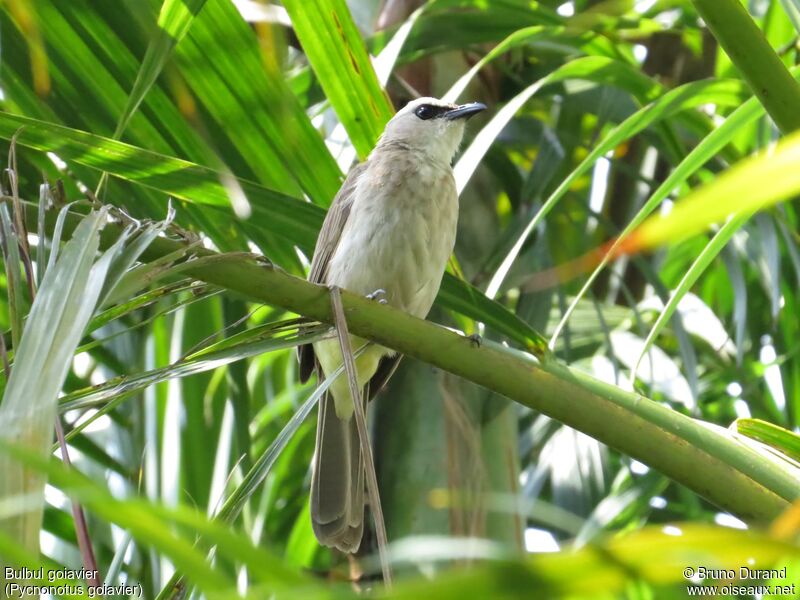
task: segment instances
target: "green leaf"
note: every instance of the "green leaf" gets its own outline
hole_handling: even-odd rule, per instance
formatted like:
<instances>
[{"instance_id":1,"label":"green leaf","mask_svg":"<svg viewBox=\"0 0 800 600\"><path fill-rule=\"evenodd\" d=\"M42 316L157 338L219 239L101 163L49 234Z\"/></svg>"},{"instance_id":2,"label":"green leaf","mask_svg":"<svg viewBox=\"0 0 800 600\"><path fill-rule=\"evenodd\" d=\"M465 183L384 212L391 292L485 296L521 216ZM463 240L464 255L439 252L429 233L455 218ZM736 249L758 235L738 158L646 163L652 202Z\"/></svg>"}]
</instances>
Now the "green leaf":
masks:
<instances>
[{"instance_id":1,"label":"green leaf","mask_svg":"<svg viewBox=\"0 0 800 600\"><path fill-rule=\"evenodd\" d=\"M240 484L230 493L214 516L214 521L229 525L234 522L246 505L250 498L264 481L278 458L303 423L333 382L344 373L344 365L342 365L317 386L313 392L297 410L268 447L255 462L243 478ZM178 585L183 576L176 572L157 598L168 598L169 591ZM360 349L353 354L358 356L364 349Z\"/></svg>"},{"instance_id":2,"label":"green leaf","mask_svg":"<svg viewBox=\"0 0 800 600\"><path fill-rule=\"evenodd\" d=\"M526 225L496 271L487 287L487 295L491 298L495 295L531 233L578 179L587 172L598 159L621 143L654 124L675 114L706 102L734 105L741 101L742 86L739 82L706 80L690 83L670 91L640 109L611 130L561 182L545 201L540 209ZM606 81L612 78L621 82L632 82L647 96L653 95L653 88L646 89L647 81L636 78L628 66L608 59L593 57L574 60L529 87L505 105L478 135L458 162L454 170L460 189L465 186L484 154L488 144L495 139L505 125L530 97L546 85L571 78Z\"/></svg>"},{"instance_id":3,"label":"green leaf","mask_svg":"<svg viewBox=\"0 0 800 600\"><path fill-rule=\"evenodd\" d=\"M324 335L325 331L313 330L297 335L277 335L284 332L285 323L272 323L250 329L229 339L210 346L168 366L155 369L137 374L118 377L97 386L77 391L63 396L59 403L61 411L103 405L128 396L149 386L172 379L185 377L217 368L248 357L316 341ZM296 321L290 321L291 326L296 327Z\"/></svg>"},{"instance_id":4,"label":"green leaf","mask_svg":"<svg viewBox=\"0 0 800 600\"><path fill-rule=\"evenodd\" d=\"M49 453L58 396L71 364L73 355L100 295L112 258L120 250L125 234L94 264L95 254L99 247L100 233L106 218L106 210L95 212L83 219L55 265L47 271L28 315L25 331L16 350L16 358L0 404L0 420L7 425L0 432L0 437L22 445L41 455ZM0 455L0 499L20 494L42 495L45 482L8 460L7 455ZM30 550L37 550L43 499L18 518L1 522L2 526Z\"/></svg>"},{"instance_id":5,"label":"green leaf","mask_svg":"<svg viewBox=\"0 0 800 600\"><path fill-rule=\"evenodd\" d=\"M387 122L393 114L392 106L380 85L361 37L344 0L288 0L283 3L291 17L293 28L327 96L362 160L372 149Z\"/></svg>"},{"instance_id":6,"label":"green leaf","mask_svg":"<svg viewBox=\"0 0 800 600\"><path fill-rule=\"evenodd\" d=\"M541 2L536 3L512 1L460 0L438 0L428 3L426 13L410 36L404 61L415 60L423 56L450 50L462 50L472 48L479 44L488 44L499 41L522 28L533 26L559 26L565 24L565 19Z\"/></svg>"},{"instance_id":7,"label":"green leaf","mask_svg":"<svg viewBox=\"0 0 800 600\"><path fill-rule=\"evenodd\" d=\"M581 37L571 35L565 27L544 26L538 25L518 29L505 38L477 61L469 70L456 81L443 97L443 99L454 102L458 100L478 72L485 66L499 57L517 48L542 42L555 44L559 43L581 45L587 54L603 57L605 53L602 43L605 39L599 36L593 36L587 41ZM616 57L609 55L609 60Z\"/></svg>"},{"instance_id":8,"label":"green leaf","mask_svg":"<svg viewBox=\"0 0 800 600\"><path fill-rule=\"evenodd\" d=\"M752 213L787 199L800 192L800 171L797 167L800 162L800 132L785 138L771 151L742 160L710 183L703 186L679 201L668 215L651 217L621 245L623 251L639 251L678 241L704 230L711 225L737 213Z\"/></svg>"},{"instance_id":9,"label":"green leaf","mask_svg":"<svg viewBox=\"0 0 800 600\"><path fill-rule=\"evenodd\" d=\"M113 137L118 140L135 112L161 72L174 46L182 39L189 29L195 17L203 7L207 0L164 0L158 19L158 29L149 44L124 110L120 117Z\"/></svg>"},{"instance_id":10,"label":"green leaf","mask_svg":"<svg viewBox=\"0 0 800 600\"><path fill-rule=\"evenodd\" d=\"M228 0L213 0L203 8L176 52L180 60L195 47L197 36L218 46L217 52L207 54L202 46L196 68L184 63L182 71L190 85L204 91L198 100L209 104L207 109L222 120L213 124L211 141L186 105L195 103L182 81L179 86L173 71L168 78L179 90L154 82L126 129L126 140L163 154L181 156L217 171L226 191L226 201L243 206L242 198L256 205L260 200L258 193L251 199L247 189L238 189L227 164L234 165L238 174L289 194L300 195L302 186L317 204L328 204L339 185L341 174L319 135L278 76L267 79L261 65L259 45L251 29ZM62 122L93 133L110 135L129 101L129 91L140 71L138 38L150 33L149 20L154 17L146 3L96 5L83 0L61 4L44 0L36 4L42 18L43 33L53 49L51 68L59 82L59 96L52 109L27 91L25 66L19 57L25 41L12 26L3 41L14 60L3 61L4 91L13 110L52 122ZM180 216L201 223L201 228L224 250L242 249L246 243L230 231L240 225L211 218L191 205ZM138 201L137 216L160 218L157 200L149 190L134 187L133 196ZM257 227L250 231L252 239L275 256L290 256L291 245L276 242ZM77 164L71 166L85 185L95 187L94 175ZM92 78L75 79L72 73L92 73ZM215 148L225 149L224 163ZM171 32L183 29L173 22ZM261 214L254 221L270 221ZM178 97L174 101L166 90Z\"/></svg>"},{"instance_id":11,"label":"green leaf","mask_svg":"<svg viewBox=\"0 0 800 600\"><path fill-rule=\"evenodd\" d=\"M25 468L47 478L51 483L72 494L95 514L130 531L136 538L158 549L173 560L176 565L190 573L193 580L201 589L208 591L234 588L233 582L221 572L209 566L204 556L193 547L193 543L172 531L157 514L152 505L147 507L134 500L118 501L94 482L45 455L32 452L24 446L0 440L0 457L19 468Z\"/></svg>"},{"instance_id":12,"label":"green leaf","mask_svg":"<svg viewBox=\"0 0 800 600\"><path fill-rule=\"evenodd\" d=\"M733 426L737 432L748 437L756 440L774 448L789 457L795 461L800 461L800 436L793 432L771 423L758 419L744 418L735 420Z\"/></svg>"},{"instance_id":13,"label":"green leaf","mask_svg":"<svg viewBox=\"0 0 800 600\"><path fill-rule=\"evenodd\" d=\"M242 155L250 168L265 185L292 195L299 195L294 190L296 186L275 186L272 182L285 180L289 174L316 205L329 206L342 180L340 170L320 135L290 90L275 58L263 60L272 54L263 53L251 27L244 21L233 3L228 0L210 0L186 37L176 50L183 75L194 92ZM265 169L271 173L270 178L260 178ZM218 49L209 53L208 48Z\"/></svg>"},{"instance_id":14,"label":"green leaf","mask_svg":"<svg viewBox=\"0 0 800 600\"><path fill-rule=\"evenodd\" d=\"M546 340L526 322L503 306L467 282L446 273L441 286L436 302L445 307L482 323L488 326L498 333L507 337L537 355L541 355L547 348Z\"/></svg>"},{"instance_id":15,"label":"green leaf","mask_svg":"<svg viewBox=\"0 0 800 600\"><path fill-rule=\"evenodd\" d=\"M467 569L458 569L439 575L434 581L424 580L407 582L386 594L387 598L409 600L434 594L437 598L452 599L467 597L519 597L534 589L539 598L687 598L687 586L700 591L691 578L701 566L711 564L720 569L733 569L738 576L741 566L755 569L782 568L788 565L786 577L773 582L788 587L795 579L792 568L800 553L797 545L763 533L702 524L677 522L669 525L652 525L637 531L613 536L579 549L570 548L561 552L530 554L521 563L508 556L495 545L471 545L448 538L411 542L403 548L402 558L413 563L422 555L429 555L438 542L439 552L453 559L473 560L477 557L487 559ZM656 587L644 596L631 594L632 584L635 580L648 582ZM710 577L699 585L713 586L715 582ZM743 579L738 585L752 585Z\"/></svg>"},{"instance_id":16,"label":"green leaf","mask_svg":"<svg viewBox=\"0 0 800 600\"><path fill-rule=\"evenodd\" d=\"M54 152L64 160L71 161L96 169L192 203L203 204L224 208L229 205L227 188L220 182L223 174L207 167L78 130L21 116L0 112L0 138L10 139L20 127L19 144L40 150ZM251 202L255 216L274 233L286 237L306 249L313 247L323 214L319 208L249 181L239 180L239 184Z\"/></svg>"},{"instance_id":17,"label":"green leaf","mask_svg":"<svg viewBox=\"0 0 800 600\"><path fill-rule=\"evenodd\" d=\"M623 241L633 231L672 193L682 185L728 144L730 143L738 132L764 114L764 110L756 98L752 98L739 107L718 127L705 136L695 148L671 171L669 175L658 187L624 228L614 241L608 252L604 255L600 263L591 274L565 312L560 322L555 329L551 339L556 340L580 299L584 296L601 271L611 260L616 250Z\"/></svg>"},{"instance_id":18,"label":"green leaf","mask_svg":"<svg viewBox=\"0 0 800 600\"><path fill-rule=\"evenodd\" d=\"M24 280L21 270L21 259L19 249L19 239L13 228L6 204L0 206L0 230L2 242L2 247L8 295L8 304L9 320L11 324L11 333L13 348L17 348L23 332L23 324L26 306L26 299L24 293Z\"/></svg>"},{"instance_id":19,"label":"green leaf","mask_svg":"<svg viewBox=\"0 0 800 600\"><path fill-rule=\"evenodd\" d=\"M712 261L721 251L734 235L747 221L753 214L749 212L736 214L725 223L703 249L688 269L671 295L669 300L659 314L646 339L639 357L631 373L631 381L634 381L639 365L648 352L657 337L675 312L681 300L696 282Z\"/></svg>"}]
</instances>

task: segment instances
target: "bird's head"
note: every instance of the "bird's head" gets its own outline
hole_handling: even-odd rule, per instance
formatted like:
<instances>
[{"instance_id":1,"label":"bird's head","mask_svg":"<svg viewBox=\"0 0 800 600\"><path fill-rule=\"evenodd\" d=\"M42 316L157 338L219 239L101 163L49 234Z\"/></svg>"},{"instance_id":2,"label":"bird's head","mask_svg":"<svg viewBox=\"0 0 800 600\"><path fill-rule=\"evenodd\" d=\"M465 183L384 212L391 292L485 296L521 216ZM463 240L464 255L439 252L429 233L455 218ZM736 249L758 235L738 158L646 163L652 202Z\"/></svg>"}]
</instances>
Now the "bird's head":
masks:
<instances>
[{"instance_id":1,"label":"bird's head","mask_svg":"<svg viewBox=\"0 0 800 600\"><path fill-rule=\"evenodd\" d=\"M388 144L399 143L415 151L427 154L433 159L442 161L449 165L462 139L466 120L473 115L487 108L484 104L477 102L459 105L445 102L435 98L426 97L412 100L388 122L378 146L384 146Z\"/></svg>"}]
</instances>

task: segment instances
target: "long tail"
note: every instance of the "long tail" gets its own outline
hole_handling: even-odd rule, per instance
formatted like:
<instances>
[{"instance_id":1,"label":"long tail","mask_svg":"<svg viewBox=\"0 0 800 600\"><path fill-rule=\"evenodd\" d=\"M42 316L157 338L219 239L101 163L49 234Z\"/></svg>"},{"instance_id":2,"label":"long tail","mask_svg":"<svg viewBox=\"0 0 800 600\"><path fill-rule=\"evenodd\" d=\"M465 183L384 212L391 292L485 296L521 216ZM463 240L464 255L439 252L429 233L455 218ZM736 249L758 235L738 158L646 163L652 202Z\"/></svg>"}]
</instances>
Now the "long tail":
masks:
<instances>
[{"instance_id":1,"label":"long tail","mask_svg":"<svg viewBox=\"0 0 800 600\"><path fill-rule=\"evenodd\" d=\"M357 552L363 533L364 507L364 469L354 415L346 420L339 419L335 412L333 396L327 394L320 402L315 452L312 475L310 505L313 531L320 543L348 553Z\"/></svg>"}]
</instances>

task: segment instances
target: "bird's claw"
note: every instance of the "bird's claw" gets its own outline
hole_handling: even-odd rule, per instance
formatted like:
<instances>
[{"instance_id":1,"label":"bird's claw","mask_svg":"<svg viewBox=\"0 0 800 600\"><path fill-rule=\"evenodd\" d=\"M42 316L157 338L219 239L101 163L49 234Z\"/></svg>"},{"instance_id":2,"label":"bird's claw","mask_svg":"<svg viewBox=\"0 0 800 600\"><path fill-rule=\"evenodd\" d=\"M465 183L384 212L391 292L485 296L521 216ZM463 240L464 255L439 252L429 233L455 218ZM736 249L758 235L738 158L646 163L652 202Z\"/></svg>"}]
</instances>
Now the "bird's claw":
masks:
<instances>
[{"instance_id":1,"label":"bird's claw","mask_svg":"<svg viewBox=\"0 0 800 600\"><path fill-rule=\"evenodd\" d=\"M478 334L472 334L468 336L467 335L467 339L472 343L474 347L480 347L482 344L482 338L483 337Z\"/></svg>"},{"instance_id":2,"label":"bird's claw","mask_svg":"<svg viewBox=\"0 0 800 600\"><path fill-rule=\"evenodd\" d=\"M387 301L385 297L386 293L385 289L378 289L371 293L366 295L366 298L370 300L375 300L379 302L377 303L383 304L387 304Z\"/></svg>"}]
</instances>

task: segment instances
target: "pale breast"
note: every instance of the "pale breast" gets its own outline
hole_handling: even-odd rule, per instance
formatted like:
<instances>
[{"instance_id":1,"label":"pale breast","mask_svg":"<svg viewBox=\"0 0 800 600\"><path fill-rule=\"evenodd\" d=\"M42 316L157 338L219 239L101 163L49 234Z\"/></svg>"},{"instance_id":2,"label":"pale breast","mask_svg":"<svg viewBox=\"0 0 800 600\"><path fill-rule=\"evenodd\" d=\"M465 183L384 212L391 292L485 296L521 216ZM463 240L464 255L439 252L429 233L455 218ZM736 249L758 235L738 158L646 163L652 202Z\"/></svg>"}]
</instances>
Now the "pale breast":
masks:
<instances>
[{"instance_id":1,"label":"pale breast","mask_svg":"<svg viewBox=\"0 0 800 600\"><path fill-rule=\"evenodd\" d=\"M328 270L327 283L338 285L353 292L365 295L379 289L386 290L386 298L389 303L421 318L427 315L438 291L447 262L454 246L457 222L458 200L451 169L443 165L434 165L408 157L406 152L395 152L383 157L371 157L369 167L360 178L351 212Z\"/></svg>"}]
</instances>

